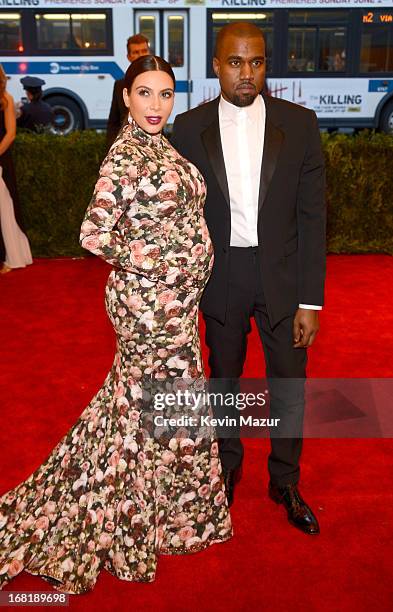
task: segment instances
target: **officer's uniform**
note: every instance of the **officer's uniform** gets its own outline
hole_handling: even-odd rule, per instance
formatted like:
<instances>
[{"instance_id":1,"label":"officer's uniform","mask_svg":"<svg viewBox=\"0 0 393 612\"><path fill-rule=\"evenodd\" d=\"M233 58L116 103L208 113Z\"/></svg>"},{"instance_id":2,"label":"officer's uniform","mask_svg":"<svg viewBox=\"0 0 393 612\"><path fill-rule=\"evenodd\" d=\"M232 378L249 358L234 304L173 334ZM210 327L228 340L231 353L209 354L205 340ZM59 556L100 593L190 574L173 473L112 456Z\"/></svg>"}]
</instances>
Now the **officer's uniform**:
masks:
<instances>
[{"instance_id":1,"label":"officer's uniform","mask_svg":"<svg viewBox=\"0 0 393 612\"><path fill-rule=\"evenodd\" d=\"M40 131L42 127L47 126L52 123L54 114L51 106L39 99L39 100L26 103L21 107L21 114L17 121L17 126L23 128L29 129L33 131ZM41 91L42 86L46 82L38 77L22 77L21 82L25 90L35 94Z\"/></svg>"}]
</instances>

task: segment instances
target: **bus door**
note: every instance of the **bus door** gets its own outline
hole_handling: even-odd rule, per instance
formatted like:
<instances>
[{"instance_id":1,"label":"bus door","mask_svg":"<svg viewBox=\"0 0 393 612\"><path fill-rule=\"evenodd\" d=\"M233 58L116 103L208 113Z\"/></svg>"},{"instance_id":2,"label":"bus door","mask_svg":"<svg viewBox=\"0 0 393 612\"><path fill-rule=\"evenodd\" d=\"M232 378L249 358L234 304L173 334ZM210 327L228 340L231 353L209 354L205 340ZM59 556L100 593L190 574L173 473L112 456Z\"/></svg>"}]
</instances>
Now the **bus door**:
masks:
<instances>
[{"instance_id":1,"label":"bus door","mask_svg":"<svg viewBox=\"0 0 393 612\"><path fill-rule=\"evenodd\" d=\"M188 55L189 43L189 26L187 10L135 10L135 17L134 32L144 34L149 40L152 53L162 57L171 64L176 80L176 93L174 110L169 120L171 124L177 114L186 111L189 107L189 59Z\"/></svg>"}]
</instances>

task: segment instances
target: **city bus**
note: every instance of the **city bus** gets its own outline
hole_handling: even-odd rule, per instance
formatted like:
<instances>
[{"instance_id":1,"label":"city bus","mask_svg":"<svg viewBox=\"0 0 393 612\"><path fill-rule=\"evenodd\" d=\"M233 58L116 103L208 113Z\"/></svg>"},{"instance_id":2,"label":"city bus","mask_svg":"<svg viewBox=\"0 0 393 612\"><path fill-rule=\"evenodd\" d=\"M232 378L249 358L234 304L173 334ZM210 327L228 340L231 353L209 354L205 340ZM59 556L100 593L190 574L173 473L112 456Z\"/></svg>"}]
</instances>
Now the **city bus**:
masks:
<instances>
[{"instance_id":1,"label":"city bus","mask_svg":"<svg viewBox=\"0 0 393 612\"><path fill-rule=\"evenodd\" d=\"M178 113L214 98L220 90L212 69L212 59L215 39L219 29L226 24L243 20L255 23L264 32L267 49L267 88L270 94L313 109L317 113L321 128L377 128L393 134L393 5L386 0L0 0L0 60L8 77L8 89L17 102L24 95L20 80L26 74L45 79L44 98L55 110L54 130L60 133L89 127L104 129L108 117L114 82L122 76L127 67L126 42L128 37L138 32L148 36L152 53L162 56L171 63L177 80L175 109L169 121Z\"/></svg>"}]
</instances>

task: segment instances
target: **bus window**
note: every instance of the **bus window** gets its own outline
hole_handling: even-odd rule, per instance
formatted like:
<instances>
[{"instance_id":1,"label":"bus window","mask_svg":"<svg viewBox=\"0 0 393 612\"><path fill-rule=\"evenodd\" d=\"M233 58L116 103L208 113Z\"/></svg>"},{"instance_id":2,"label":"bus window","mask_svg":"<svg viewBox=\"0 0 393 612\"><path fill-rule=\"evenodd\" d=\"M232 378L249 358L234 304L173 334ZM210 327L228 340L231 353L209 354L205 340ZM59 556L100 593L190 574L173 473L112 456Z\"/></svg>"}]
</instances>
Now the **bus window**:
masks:
<instances>
[{"instance_id":1,"label":"bus window","mask_svg":"<svg viewBox=\"0 0 393 612\"><path fill-rule=\"evenodd\" d=\"M239 21L246 21L251 22L261 29L264 35L266 47L266 71L268 75L272 70L273 36L273 12L267 11L260 12L238 11L231 13L216 10L208 11L208 36L210 53L207 54L207 77L215 77L212 67L212 61L215 43L218 31L225 25Z\"/></svg>"},{"instance_id":2,"label":"bus window","mask_svg":"<svg viewBox=\"0 0 393 612\"><path fill-rule=\"evenodd\" d=\"M52 50L81 53L106 51L109 47L107 39L107 15L103 13L36 13L35 18L37 33L37 49L43 51Z\"/></svg>"},{"instance_id":3,"label":"bus window","mask_svg":"<svg viewBox=\"0 0 393 612\"><path fill-rule=\"evenodd\" d=\"M387 10L385 11L367 11L362 16L361 56L360 59L360 72L389 72L393 71L393 10Z\"/></svg>"},{"instance_id":4,"label":"bus window","mask_svg":"<svg viewBox=\"0 0 393 612\"><path fill-rule=\"evenodd\" d=\"M159 54L156 50L157 26L157 16L152 14L138 14L138 17L136 31L141 34L147 37L149 41L149 47L152 55Z\"/></svg>"},{"instance_id":5,"label":"bus window","mask_svg":"<svg viewBox=\"0 0 393 612\"><path fill-rule=\"evenodd\" d=\"M288 72L344 72L346 68L347 28L343 23L348 19L348 11L290 11L289 16L288 41Z\"/></svg>"},{"instance_id":6,"label":"bus window","mask_svg":"<svg viewBox=\"0 0 393 612\"><path fill-rule=\"evenodd\" d=\"M0 51L16 51L23 52L23 47L21 33L21 17L19 13L1 13L0 14Z\"/></svg>"},{"instance_id":7,"label":"bus window","mask_svg":"<svg viewBox=\"0 0 393 612\"><path fill-rule=\"evenodd\" d=\"M40 14L35 16L37 31L37 36L38 48L43 50L52 49L69 49L71 45L70 14Z\"/></svg>"},{"instance_id":8,"label":"bus window","mask_svg":"<svg viewBox=\"0 0 393 612\"><path fill-rule=\"evenodd\" d=\"M168 41L168 60L172 67L180 67L184 65L184 17L180 15L167 15Z\"/></svg>"},{"instance_id":9,"label":"bus window","mask_svg":"<svg viewBox=\"0 0 393 612\"><path fill-rule=\"evenodd\" d=\"M343 27L339 28L320 28L319 33L319 71L331 71L336 72L345 71L346 67L346 49L347 45L346 38L346 28Z\"/></svg>"},{"instance_id":10,"label":"bus window","mask_svg":"<svg viewBox=\"0 0 393 612\"><path fill-rule=\"evenodd\" d=\"M298 71L305 72L315 70L315 48L316 32L315 28L305 30L297 28L290 28L288 38L288 70L292 72Z\"/></svg>"},{"instance_id":11,"label":"bus window","mask_svg":"<svg viewBox=\"0 0 393 612\"><path fill-rule=\"evenodd\" d=\"M106 49L106 14L71 14L72 34L77 42L79 48L86 49Z\"/></svg>"}]
</instances>

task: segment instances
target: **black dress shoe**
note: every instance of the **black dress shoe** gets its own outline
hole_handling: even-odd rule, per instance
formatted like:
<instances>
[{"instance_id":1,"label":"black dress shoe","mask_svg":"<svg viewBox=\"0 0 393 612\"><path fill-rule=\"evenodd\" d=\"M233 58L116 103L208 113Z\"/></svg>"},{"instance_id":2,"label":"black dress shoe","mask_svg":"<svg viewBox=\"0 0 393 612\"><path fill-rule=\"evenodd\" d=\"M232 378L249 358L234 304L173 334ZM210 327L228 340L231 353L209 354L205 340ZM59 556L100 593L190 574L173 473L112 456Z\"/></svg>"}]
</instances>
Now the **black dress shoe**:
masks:
<instances>
[{"instance_id":1,"label":"black dress shoe","mask_svg":"<svg viewBox=\"0 0 393 612\"><path fill-rule=\"evenodd\" d=\"M272 500L279 504L283 504L287 511L289 522L307 534L314 535L319 534L320 531L318 522L312 511L302 498L296 485L291 484L279 487L269 482L269 495Z\"/></svg>"},{"instance_id":2,"label":"black dress shoe","mask_svg":"<svg viewBox=\"0 0 393 612\"><path fill-rule=\"evenodd\" d=\"M238 470L234 469L229 469L223 468L223 474L226 493L228 503L228 507L232 505L234 500L234 492L235 484L238 479Z\"/></svg>"}]
</instances>

